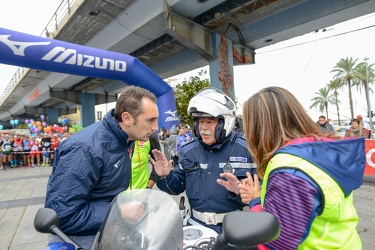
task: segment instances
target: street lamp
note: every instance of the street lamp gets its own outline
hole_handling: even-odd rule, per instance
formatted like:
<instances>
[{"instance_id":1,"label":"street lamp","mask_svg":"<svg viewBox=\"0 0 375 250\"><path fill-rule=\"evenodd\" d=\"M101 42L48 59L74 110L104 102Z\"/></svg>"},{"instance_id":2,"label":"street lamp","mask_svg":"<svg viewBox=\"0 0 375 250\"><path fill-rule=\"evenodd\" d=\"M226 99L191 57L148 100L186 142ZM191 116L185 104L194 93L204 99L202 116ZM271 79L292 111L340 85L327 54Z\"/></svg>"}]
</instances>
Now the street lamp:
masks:
<instances>
[{"instance_id":1,"label":"street lamp","mask_svg":"<svg viewBox=\"0 0 375 250\"><path fill-rule=\"evenodd\" d=\"M372 138L373 128L371 105L370 102L369 93L368 70L368 62L366 62L370 59L366 56L363 60L365 61L366 77L366 86L367 99L367 103L369 119L370 129L370 134Z\"/></svg>"}]
</instances>

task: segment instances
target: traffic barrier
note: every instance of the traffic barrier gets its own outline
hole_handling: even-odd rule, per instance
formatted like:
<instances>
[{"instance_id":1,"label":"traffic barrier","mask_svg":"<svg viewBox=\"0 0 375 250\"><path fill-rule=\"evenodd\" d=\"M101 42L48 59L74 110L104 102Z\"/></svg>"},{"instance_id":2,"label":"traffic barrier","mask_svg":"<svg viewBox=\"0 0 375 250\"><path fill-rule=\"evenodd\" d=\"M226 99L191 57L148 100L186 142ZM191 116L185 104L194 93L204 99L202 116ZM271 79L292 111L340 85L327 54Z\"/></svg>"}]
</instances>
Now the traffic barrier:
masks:
<instances>
[{"instance_id":1,"label":"traffic barrier","mask_svg":"<svg viewBox=\"0 0 375 250\"><path fill-rule=\"evenodd\" d=\"M26 154L30 154L30 151L26 152L20 151L12 151L11 154L13 155ZM53 153L56 151L52 150L46 151L40 150L38 151L31 151L35 153L39 153L48 152Z\"/></svg>"},{"instance_id":2,"label":"traffic barrier","mask_svg":"<svg viewBox=\"0 0 375 250\"><path fill-rule=\"evenodd\" d=\"M366 161L366 165L364 173L365 176L375 176L375 140L371 139L367 139L366 141L365 139L365 145Z\"/></svg>"}]
</instances>

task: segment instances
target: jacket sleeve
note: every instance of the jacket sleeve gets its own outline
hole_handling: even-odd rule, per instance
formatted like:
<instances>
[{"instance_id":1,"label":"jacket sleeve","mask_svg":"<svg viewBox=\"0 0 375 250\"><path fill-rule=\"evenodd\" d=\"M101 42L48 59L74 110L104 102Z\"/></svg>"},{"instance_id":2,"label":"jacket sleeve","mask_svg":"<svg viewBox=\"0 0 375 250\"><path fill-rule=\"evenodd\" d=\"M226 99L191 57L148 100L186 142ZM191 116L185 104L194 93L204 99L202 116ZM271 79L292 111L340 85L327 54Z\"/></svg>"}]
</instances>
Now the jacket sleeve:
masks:
<instances>
[{"instance_id":1,"label":"jacket sleeve","mask_svg":"<svg viewBox=\"0 0 375 250\"><path fill-rule=\"evenodd\" d=\"M176 167L175 169L171 171L169 175L163 178L158 178L157 181L157 185L159 189L173 195L177 195L185 191L186 186L185 185L186 176L184 170L179 169L181 168Z\"/></svg>"},{"instance_id":2,"label":"jacket sleeve","mask_svg":"<svg viewBox=\"0 0 375 250\"><path fill-rule=\"evenodd\" d=\"M98 164L93 161L94 157L91 154L90 149L80 145L73 146L57 149L55 161L58 165L55 165L47 186L46 207L55 210L61 222L61 229L66 233L73 235L92 231L99 228L109 208L110 202L102 200L98 201L92 200L89 201L90 191L92 187L96 186L100 175L99 171L99 167L93 168L93 164Z\"/></svg>"},{"instance_id":3,"label":"jacket sleeve","mask_svg":"<svg viewBox=\"0 0 375 250\"><path fill-rule=\"evenodd\" d=\"M312 221L314 221L315 217L321 213L321 203L322 197L318 189L312 181L301 172L292 170L280 170L272 173L269 178L266 194L263 206L264 211L274 214L280 222L281 232L280 236L274 241L264 244L267 247L271 249L294 249L298 248L299 244L304 241L310 231ZM289 185L285 186L287 182Z\"/></svg>"}]
</instances>

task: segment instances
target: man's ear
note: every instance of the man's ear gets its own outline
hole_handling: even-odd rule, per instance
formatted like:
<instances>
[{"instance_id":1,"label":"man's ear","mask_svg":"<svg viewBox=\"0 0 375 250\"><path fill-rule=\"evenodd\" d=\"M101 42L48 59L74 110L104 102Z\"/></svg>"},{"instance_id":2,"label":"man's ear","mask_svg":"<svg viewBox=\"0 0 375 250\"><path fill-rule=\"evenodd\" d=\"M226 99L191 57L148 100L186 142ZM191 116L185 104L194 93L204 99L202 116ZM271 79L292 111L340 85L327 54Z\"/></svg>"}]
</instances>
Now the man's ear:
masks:
<instances>
[{"instance_id":1,"label":"man's ear","mask_svg":"<svg viewBox=\"0 0 375 250\"><path fill-rule=\"evenodd\" d=\"M133 122L133 118L132 115L127 112L123 112L121 116L123 122L126 126L130 126Z\"/></svg>"}]
</instances>

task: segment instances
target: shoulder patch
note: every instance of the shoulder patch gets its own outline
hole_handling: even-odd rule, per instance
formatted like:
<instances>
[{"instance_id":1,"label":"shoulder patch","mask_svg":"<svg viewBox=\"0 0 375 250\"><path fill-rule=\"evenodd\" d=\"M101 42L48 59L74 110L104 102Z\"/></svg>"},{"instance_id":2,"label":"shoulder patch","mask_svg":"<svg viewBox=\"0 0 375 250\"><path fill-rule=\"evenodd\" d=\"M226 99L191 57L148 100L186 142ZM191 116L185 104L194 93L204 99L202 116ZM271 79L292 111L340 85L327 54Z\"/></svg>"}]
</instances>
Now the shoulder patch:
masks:
<instances>
[{"instance_id":1,"label":"shoulder patch","mask_svg":"<svg viewBox=\"0 0 375 250\"><path fill-rule=\"evenodd\" d=\"M237 136L236 141L236 143L238 143L246 147L247 147L246 142L246 138L244 134L239 134L239 136Z\"/></svg>"},{"instance_id":2,"label":"shoulder patch","mask_svg":"<svg viewBox=\"0 0 375 250\"><path fill-rule=\"evenodd\" d=\"M197 139L198 138L194 137L190 140L185 142L182 146L185 146L195 141L197 141Z\"/></svg>"}]
</instances>

